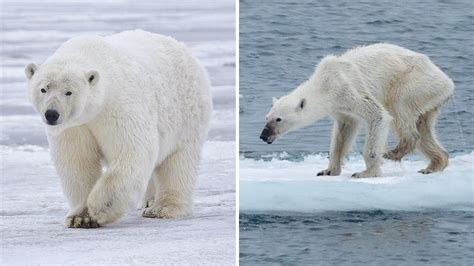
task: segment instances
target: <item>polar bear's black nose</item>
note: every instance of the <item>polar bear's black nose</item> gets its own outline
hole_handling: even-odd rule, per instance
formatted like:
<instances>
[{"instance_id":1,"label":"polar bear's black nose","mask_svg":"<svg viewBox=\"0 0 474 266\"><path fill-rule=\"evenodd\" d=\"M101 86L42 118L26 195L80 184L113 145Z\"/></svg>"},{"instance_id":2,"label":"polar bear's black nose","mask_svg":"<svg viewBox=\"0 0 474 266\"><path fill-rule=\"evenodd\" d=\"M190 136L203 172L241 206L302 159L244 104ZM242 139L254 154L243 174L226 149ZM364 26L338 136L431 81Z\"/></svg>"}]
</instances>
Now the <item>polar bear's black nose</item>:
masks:
<instances>
[{"instance_id":1,"label":"polar bear's black nose","mask_svg":"<svg viewBox=\"0 0 474 266\"><path fill-rule=\"evenodd\" d=\"M52 109L48 109L45 113L45 117L48 122L48 123L53 124L58 120L60 115L57 111Z\"/></svg>"},{"instance_id":2,"label":"polar bear's black nose","mask_svg":"<svg viewBox=\"0 0 474 266\"><path fill-rule=\"evenodd\" d=\"M266 142L268 142L268 139L272 134L271 128L270 130L267 126L265 126L261 133L260 138L261 139Z\"/></svg>"}]
</instances>

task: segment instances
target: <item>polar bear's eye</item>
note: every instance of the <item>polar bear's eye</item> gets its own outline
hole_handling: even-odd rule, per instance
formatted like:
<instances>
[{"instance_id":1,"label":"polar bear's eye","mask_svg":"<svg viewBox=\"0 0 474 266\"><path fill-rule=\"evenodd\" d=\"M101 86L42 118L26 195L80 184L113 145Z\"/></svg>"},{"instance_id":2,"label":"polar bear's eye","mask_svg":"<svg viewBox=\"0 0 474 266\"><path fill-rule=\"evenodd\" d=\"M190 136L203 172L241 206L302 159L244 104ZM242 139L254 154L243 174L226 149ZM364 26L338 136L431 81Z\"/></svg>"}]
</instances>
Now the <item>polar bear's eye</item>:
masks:
<instances>
[{"instance_id":1,"label":"polar bear's eye","mask_svg":"<svg viewBox=\"0 0 474 266\"><path fill-rule=\"evenodd\" d=\"M281 122L282 120L282 119L278 117L277 119L276 117L276 122Z\"/></svg>"},{"instance_id":2,"label":"polar bear's eye","mask_svg":"<svg viewBox=\"0 0 474 266\"><path fill-rule=\"evenodd\" d=\"M73 94L71 93L73 92L69 91L64 94L67 96L69 96Z\"/></svg>"},{"instance_id":3,"label":"polar bear's eye","mask_svg":"<svg viewBox=\"0 0 474 266\"><path fill-rule=\"evenodd\" d=\"M46 93L46 91L43 87L41 90L42 93Z\"/></svg>"}]
</instances>

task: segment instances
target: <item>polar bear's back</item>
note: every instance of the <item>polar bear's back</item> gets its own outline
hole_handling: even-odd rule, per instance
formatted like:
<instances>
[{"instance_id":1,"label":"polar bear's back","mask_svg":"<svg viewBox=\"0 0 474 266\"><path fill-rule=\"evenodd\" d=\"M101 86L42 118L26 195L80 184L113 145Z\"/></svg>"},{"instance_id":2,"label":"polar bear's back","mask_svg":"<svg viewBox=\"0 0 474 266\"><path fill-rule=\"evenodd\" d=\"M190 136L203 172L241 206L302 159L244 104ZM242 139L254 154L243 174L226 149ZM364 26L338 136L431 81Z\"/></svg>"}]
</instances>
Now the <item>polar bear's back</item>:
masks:
<instances>
[{"instance_id":1,"label":"polar bear's back","mask_svg":"<svg viewBox=\"0 0 474 266\"><path fill-rule=\"evenodd\" d=\"M404 75L412 70L415 66L421 69L427 73L427 75L438 75L449 79L430 59L428 56L396 45L384 43L378 43L370 45L363 46L352 49L337 57L337 60L349 62L358 68L361 73L373 76L376 74L379 76Z\"/></svg>"},{"instance_id":2,"label":"polar bear's back","mask_svg":"<svg viewBox=\"0 0 474 266\"><path fill-rule=\"evenodd\" d=\"M365 46L360 46L349 50L343 54L339 56L341 59L352 60L361 60L365 58L370 58L374 56L383 57L393 57L421 55L421 54L415 52L399 46L391 44L385 43L378 43Z\"/></svg>"},{"instance_id":3,"label":"polar bear's back","mask_svg":"<svg viewBox=\"0 0 474 266\"><path fill-rule=\"evenodd\" d=\"M387 107L394 105L395 99L399 102L409 106L422 106L430 109L449 98L453 93L454 85L451 79L432 62L428 56L391 44L381 43L354 48L339 56L330 55L321 60L312 78L313 82L325 82L329 80L332 84L323 84L319 87L336 88L350 87L362 95L372 95L373 99ZM426 98L432 99L433 105L419 104ZM422 108L417 108L422 112Z\"/></svg>"},{"instance_id":4,"label":"polar bear's back","mask_svg":"<svg viewBox=\"0 0 474 266\"><path fill-rule=\"evenodd\" d=\"M450 96L453 90L453 84L450 78L433 63L428 56L410 50L396 45L381 43L358 47L350 50L340 56L329 58L328 62L333 62L337 65L342 63L342 65L350 66L347 72L363 82L364 86L375 96L383 101L383 97L387 95L403 93L411 97L421 96L428 94L436 94L443 99ZM402 87L411 87L410 91L407 89L400 92L394 84L398 84ZM421 86L421 80L429 81L433 86ZM441 83L443 86L434 86Z\"/></svg>"},{"instance_id":5,"label":"polar bear's back","mask_svg":"<svg viewBox=\"0 0 474 266\"><path fill-rule=\"evenodd\" d=\"M153 94L157 102L152 104L158 106L160 114L158 124L167 125L169 130L175 130L177 135L195 130L201 131L200 127L207 127L212 107L210 92L210 86L207 74L203 67L191 53L187 47L173 38L140 30L134 30L108 36L104 38L107 43L117 49L119 54L127 56L127 63L131 68L140 71L136 75L141 76L141 80L150 80L143 84L145 97L149 98ZM174 126L168 125L166 121L173 121ZM147 74L149 78L142 78ZM191 134L198 135L197 131Z\"/></svg>"},{"instance_id":6,"label":"polar bear's back","mask_svg":"<svg viewBox=\"0 0 474 266\"><path fill-rule=\"evenodd\" d=\"M347 61L358 67L362 73L366 72L371 73L378 72L381 74L397 74L397 72L404 72L411 67L414 63L418 64L423 63L428 63L426 67L432 68L435 67L430 61L428 57L424 55L399 46L385 43L372 44L372 45L356 47L337 57L340 60Z\"/></svg>"},{"instance_id":7,"label":"polar bear's back","mask_svg":"<svg viewBox=\"0 0 474 266\"><path fill-rule=\"evenodd\" d=\"M157 61L149 59L163 60L167 61L171 59L176 59L176 57L180 57L187 53L187 49L181 43L170 37L148 32L141 30L136 30L132 31L126 31L116 34L104 37L104 40L110 45L120 50L120 52L129 56L132 61L140 61L140 63L146 65Z\"/></svg>"}]
</instances>

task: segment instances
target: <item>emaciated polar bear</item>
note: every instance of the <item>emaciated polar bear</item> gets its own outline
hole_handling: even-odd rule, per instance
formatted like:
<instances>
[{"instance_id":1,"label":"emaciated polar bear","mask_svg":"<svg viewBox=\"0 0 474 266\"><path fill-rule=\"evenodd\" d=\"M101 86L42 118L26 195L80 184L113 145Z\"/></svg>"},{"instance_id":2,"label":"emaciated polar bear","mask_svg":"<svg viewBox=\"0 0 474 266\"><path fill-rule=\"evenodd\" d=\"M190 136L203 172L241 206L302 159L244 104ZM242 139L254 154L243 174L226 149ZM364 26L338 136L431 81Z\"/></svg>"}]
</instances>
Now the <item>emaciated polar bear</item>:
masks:
<instances>
[{"instance_id":1,"label":"emaciated polar bear","mask_svg":"<svg viewBox=\"0 0 474 266\"><path fill-rule=\"evenodd\" d=\"M259 138L270 144L277 138L289 132L306 126L328 115L335 119L330 152L330 161L328 169L321 171L317 175L340 175L342 157L347 153L355 138L359 122L364 120L368 126L364 152L366 170L352 175L357 178L381 176L382 155L387 136L391 118L399 139L397 146L383 156L389 159L399 160L416 147L430 160L428 167L419 171L425 174L443 170L448 164L448 154L435 138L434 125L440 108L453 94L454 85L450 78L445 74L426 56L395 45L381 43L352 49L340 56L326 56L319 64L311 77L289 94L279 99L273 98L273 107L266 117L267 122Z\"/></svg>"},{"instance_id":2,"label":"emaciated polar bear","mask_svg":"<svg viewBox=\"0 0 474 266\"><path fill-rule=\"evenodd\" d=\"M174 218L192 215L192 198L202 146L206 139L212 108L209 83L206 71L182 44L172 38L137 30L124 32L106 37L94 36L84 36L73 38L61 45L57 51L41 65L29 64L25 70L29 83L29 94L34 107L47 125L47 134L52 157L70 206L65 223L66 227L98 227L117 220L147 192L146 201L150 203L143 213L143 217Z\"/></svg>"}]
</instances>

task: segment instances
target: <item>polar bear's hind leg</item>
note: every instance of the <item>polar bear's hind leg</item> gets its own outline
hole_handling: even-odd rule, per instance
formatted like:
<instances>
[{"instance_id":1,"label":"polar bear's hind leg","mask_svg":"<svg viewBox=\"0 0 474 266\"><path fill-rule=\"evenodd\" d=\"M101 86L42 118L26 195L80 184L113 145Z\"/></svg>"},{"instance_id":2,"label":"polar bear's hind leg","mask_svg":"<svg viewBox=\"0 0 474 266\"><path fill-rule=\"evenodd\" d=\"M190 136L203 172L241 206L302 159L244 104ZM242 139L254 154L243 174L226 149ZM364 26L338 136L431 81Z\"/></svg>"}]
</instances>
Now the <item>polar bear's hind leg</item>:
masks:
<instances>
[{"instance_id":1,"label":"polar bear's hind leg","mask_svg":"<svg viewBox=\"0 0 474 266\"><path fill-rule=\"evenodd\" d=\"M403 157L414 150L419 139L420 139L420 135L417 129L415 120L411 118L411 114L406 114L406 111L401 111L396 113L395 113L393 122L396 132L398 136L399 140L395 148L391 150L384 154L384 158L396 161L400 161Z\"/></svg>"},{"instance_id":2,"label":"polar bear's hind leg","mask_svg":"<svg viewBox=\"0 0 474 266\"><path fill-rule=\"evenodd\" d=\"M418 172L425 174L434 173L432 172L440 171L447 167L448 163L448 154L446 150L439 144L434 133L434 127L438 113L438 108L437 108L420 116L417 122L417 127L420 133L421 137L417 147L427 158L429 158L430 162L426 169L422 169Z\"/></svg>"},{"instance_id":3,"label":"polar bear's hind leg","mask_svg":"<svg viewBox=\"0 0 474 266\"><path fill-rule=\"evenodd\" d=\"M194 189L200 157L201 143L191 143L184 146L164 160L155 170L156 174L153 175L158 188L155 198L151 206L144 210L142 216L150 218L158 218L169 219L186 217L192 215L192 196Z\"/></svg>"}]
</instances>

